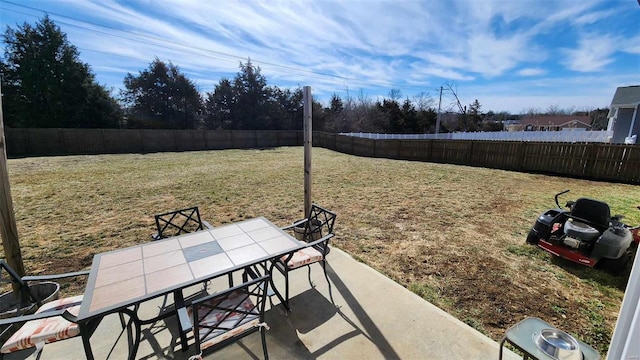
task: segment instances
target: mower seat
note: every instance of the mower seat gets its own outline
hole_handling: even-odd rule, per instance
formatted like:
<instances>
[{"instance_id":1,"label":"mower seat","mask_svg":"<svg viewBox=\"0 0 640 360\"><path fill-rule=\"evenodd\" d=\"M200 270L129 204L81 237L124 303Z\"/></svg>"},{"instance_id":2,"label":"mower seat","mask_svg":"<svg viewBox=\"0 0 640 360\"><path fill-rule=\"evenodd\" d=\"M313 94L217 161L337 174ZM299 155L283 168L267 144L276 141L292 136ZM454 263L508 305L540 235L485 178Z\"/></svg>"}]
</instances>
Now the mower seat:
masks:
<instances>
[{"instance_id":1,"label":"mower seat","mask_svg":"<svg viewBox=\"0 0 640 360\"><path fill-rule=\"evenodd\" d=\"M604 202L587 198L579 198L572 207L571 212L571 216L573 219L586 224L597 229L601 232L605 231L610 225L611 218L609 206Z\"/></svg>"},{"instance_id":2,"label":"mower seat","mask_svg":"<svg viewBox=\"0 0 640 360\"><path fill-rule=\"evenodd\" d=\"M587 242L591 242L597 240L601 233L595 228L586 224L572 219L568 219L565 223L564 228L564 233L569 237L583 241Z\"/></svg>"}]
</instances>

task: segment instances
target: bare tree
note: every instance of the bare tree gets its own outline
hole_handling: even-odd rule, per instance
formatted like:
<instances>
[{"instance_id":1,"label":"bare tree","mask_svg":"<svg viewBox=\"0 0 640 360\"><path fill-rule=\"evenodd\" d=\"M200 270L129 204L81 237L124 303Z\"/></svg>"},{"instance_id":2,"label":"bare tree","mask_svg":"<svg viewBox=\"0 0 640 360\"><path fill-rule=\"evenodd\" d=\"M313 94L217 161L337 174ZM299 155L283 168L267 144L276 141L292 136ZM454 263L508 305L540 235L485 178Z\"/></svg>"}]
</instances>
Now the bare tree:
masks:
<instances>
[{"instance_id":1,"label":"bare tree","mask_svg":"<svg viewBox=\"0 0 640 360\"><path fill-rule=\"evenodd\" d=\"M592 106L584 105L586 106L582 106L575 108L574 109L571 113L571 115L589 115L595 108Z\"/></svg>"},{"instance_id":2,"label":"bare tree","mask_svg":"<svg viewBox=\"0 0 640 360\"><path fill-rule=\"evenodd\" d=\"M546 109L545 113L548 115L558 115L562 113L562 109L560 109L559 105L555 104L556 105L549 105Z\"/></svg>"},{"instance_id":3,"label":"bare tree","mask_svg":"<svg viewBox=\"0 0 640 360\"><path fill-rule=\"evenodd\" d=\"M457 106L460 114L465 114L466 112L466 107L463 107L459 99L457 86L455 83L451 82L447 82L444 87L445 89L451 93L454 97L454 106Z\"/></svg>"},{"instance_id":4,"label":"bare tree","mask_svg":"<svg viewBox=\"0 0 640 360\"><path fill-rule=\"evenodd\" d=\"M363 90L359 90L356 96L352 96L348 87L346 90L347 95L343 102L343 115L340 124L336 124L339 132L357 132L355 131L371 132L382 131L374 124L379 120L374 112L376 109L373 102Z\"/></svg>"},{"instance_id":5,"label":"bare tree","mask_svg":"<svg viewBox=\"0 0 640 360\"><path fill-rule=\"evenodd\" d=\"M390 99L397 102L402 96L401 90L399 89L391 89L388 95Z\"/></svg>"},{"instance_id":6,"label":"bare tree","mask_svg":"<svg viewBox=\"0 0 640 360\"><path fill-rule=\"evenodd\" d=\"M435 103L435 100L431 97L429 93L421 92L415 95L414 94L413 99L412 99L417 111L425 111L429 109L434 107Z\"/></svg>"},{"instance_id":7,"label":"bare tree","mask_svg":"<svg viewBox=\"0 0 640 360\"><path fill-rule=\"evenodd\" d=\"M346 92L346 96L343 102L344 106L344 115L341 119L340 123L336 125L339 132L348 132L353 130L353 126L351 125L355 123L355 101L350 92L348 86L345 90Z\"/></svg>"},{"instance_id":8,"label":"bare tree","mask_svg":"<svg viewBox=\"0 0 640 360\"><path fill-rule=\"evenodd\" d=\"M360 89L358 93L355 109L355 121L354 125L361 131L374 131L370 125L370 120L368 116L371 108L373 107L373 101L369 97L364 91L363 89Z\"/></svg>"},{"instance_id":9,"label":"bare tree","mask_svg":"<svg viewBox=\"0 0 640 360\"><path fill-rule=\"evenodd\" d=\"M527 116L532 118L537 117L541 114L541 113L539 109L534 107L527 108L524 112Z\"/></svg>"}]
</instances>

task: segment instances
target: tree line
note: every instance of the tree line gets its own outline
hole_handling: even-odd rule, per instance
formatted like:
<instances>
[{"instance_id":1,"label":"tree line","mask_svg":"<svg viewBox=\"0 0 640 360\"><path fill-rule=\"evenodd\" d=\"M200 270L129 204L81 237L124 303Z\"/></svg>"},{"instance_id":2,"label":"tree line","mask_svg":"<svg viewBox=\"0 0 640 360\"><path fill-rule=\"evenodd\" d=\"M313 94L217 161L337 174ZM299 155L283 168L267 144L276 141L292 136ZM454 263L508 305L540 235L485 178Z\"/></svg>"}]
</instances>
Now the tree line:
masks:
<instances>
[{"instance_id":1,"label":"tree line","mask_svg":"<svg viewBox=\"0 0 640 360\"><path fill-rule=\"evenodd\" d=\"M239 71L233 79L221 78L211 92L201 94L195 83L182 73L179 67L171 62L166 63L156 58L144 69L135 74L128 73L123 80L123 89L114 97L106 87L98 83L89 65L80 61L78 49L68 41L65 33L46 15L34 25L26 23L16 29L8 27L3 35L5 50L0 65L5 125L12 127L65 128L136 128L183 129L282 130L301 129L303 121L303 93L301 88L285 89L269 85L260 68L248 60L239 64ZM459 131L502 131L502 121L511 117L508 113L482 113L479 101L475 100L468 108L461 106L454 91L459 110L455 112L446 109L437 130L438 115L434 99L426 93L403 99L400 90L392 89L386 98L374 101L361 91L353 95L348 89L344 98L334 93L326 107L314 99L312 103L313 129L334 132L425 133Z\"/></svg>"}]
</instances>

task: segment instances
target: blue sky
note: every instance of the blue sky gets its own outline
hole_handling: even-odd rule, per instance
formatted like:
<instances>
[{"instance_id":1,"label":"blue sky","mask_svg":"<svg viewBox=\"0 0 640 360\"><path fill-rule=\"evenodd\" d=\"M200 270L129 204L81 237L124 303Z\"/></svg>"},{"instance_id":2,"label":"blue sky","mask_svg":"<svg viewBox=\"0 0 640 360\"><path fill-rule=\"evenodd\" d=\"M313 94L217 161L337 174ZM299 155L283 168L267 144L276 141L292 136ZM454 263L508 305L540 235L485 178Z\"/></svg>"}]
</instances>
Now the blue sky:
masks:
<instances>
[{"instance_id":1,"label":"blue sky","mask_svg":"<svg viewBox=\"0 0 640 360\"><path fill-rule=\"evenodd\" d=\"M617 86L640 85L640 6L636 0L567 0L563 1L527 0L394 1L360 0L331 1L133 0L120 1L104 0L0 0L0 23L3 29L27 22L33 24L47 12L81 53L81 60L90 65L99 82L118 92L127 73L135 74L148 67L155 57L178 66L197 86L202 93L212 91L222 77L233 78L247 58L260 67L269 84L284 88L311 85L314 97L325 103L334 92L343 98L363 96L373 101L387 97L391 89L400 89L403 98L426 92L437 104L440 86L454 84L462 104L467 105L478 99L484 111L520 113L533 109L543 111L551 107L577 110L608 107ZM445 91L442 108L453 106L453 97Z\"/></svg>"}]
</instances>

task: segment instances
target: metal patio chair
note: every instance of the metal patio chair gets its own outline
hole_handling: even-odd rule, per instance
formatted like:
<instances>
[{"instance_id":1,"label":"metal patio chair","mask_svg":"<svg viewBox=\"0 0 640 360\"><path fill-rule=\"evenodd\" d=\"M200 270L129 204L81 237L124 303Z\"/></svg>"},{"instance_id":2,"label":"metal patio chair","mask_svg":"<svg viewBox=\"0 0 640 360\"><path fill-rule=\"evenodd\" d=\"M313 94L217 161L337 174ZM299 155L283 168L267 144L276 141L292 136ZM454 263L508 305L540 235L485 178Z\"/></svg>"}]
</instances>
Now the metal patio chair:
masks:
<instances>
[{"instance_id":1,"label":"metal patio chair","mask_svg":"<svg viewBox=\"0 0 640 360\"><path fill-rule=\"evenodd\" d=\"M206 228L211 229L214 227L207 222L202 220L200 214L198 207L195 207L185 208L154 215L157 232L151 236L153 240L157 240L170 237L202 230Z\"/></svg>"},{"instance_id":2,"label":"metal patio chair","mask_svg":"<svg viewBox=\"0 0 640 360\"><path fill-rule=\"evenodd\" d=\"M157 232L152 235L152 240L159 240L170 237L190 233L207 229L213 229L212 225L206 221L202 220L198 206L170 211L154 215ZM166 295L160 308L161 312L165 311L174 305L167 306L168 297ZM201 292L205 294L209 282L204 282ZM231 275L229 275L229 283L232 287L233 280Z\"/></svg>"},{"instance_id":3,"label":"metal patio chair","mask_svg":"<svg viewBox=\"0 0 640 360\"><path fill-rule=\"evenodd\" d=\"M78 313L82 299L82 295L60 299L54 299L44 304L30 288L29 281L48 281L77 276L87 276L90 271L84 271L62 274L20 277L7 263L0 259L0 271L4 269L9 275L10 281L18 286L22 295L18 302L19 309L29 309L22 311L17 311L17 316L0 320L0 326L2 337L9 336L0 349L0 357L15 352L35 347L36 358L40 357L42 348L44 344L71 338L80 334L79 325L73 321ZM38 308L34 314L26 314L34 308ZM21 327L12 334L17 326Z\"/></svg>"},{"instance_id":4,"label":"metal patio chair","mask_svg":"<svg viewBox=\"0 0 640 360\"><path fill-rule=\"evenodd\" d=\"M299 250L285 255L280 258L273 261L272 268L276 268L282 273L285 278L285 290L284 305L289 311L289 273L305 266L308 268L308 273L309 283L314 286L311 280L311 269L310 265L314 263L320 263L322 267L328 284L331 301L333 302L331 286L326 270L326 256L329 251L329 241L334 235L333 229L336 217L336 214L313 203L308 217L281 229L296 232L297 237L308 243L307 246Z\"/></svg>"},{"instance_id":5,"label":"metal patio chair","mask_svg":"<svg viewBox=\"0 0 640 360\"><path fill-rule=\"evenodd\" d=\"M265 322L264 316L266 300L266 290L269 280L269 274L245 282L229 289L194 300L191 305L178 310L178 316L181 326L181 338L183 351L187 349L185 345L186 337L182 335L192 331L196 347L196 355L192 359L201 359L204 351L214 351L235 342L256 331L260 331L264 358L268 360L268 355L265 332L269 327Z\"/></svg>"}]
</instances>

